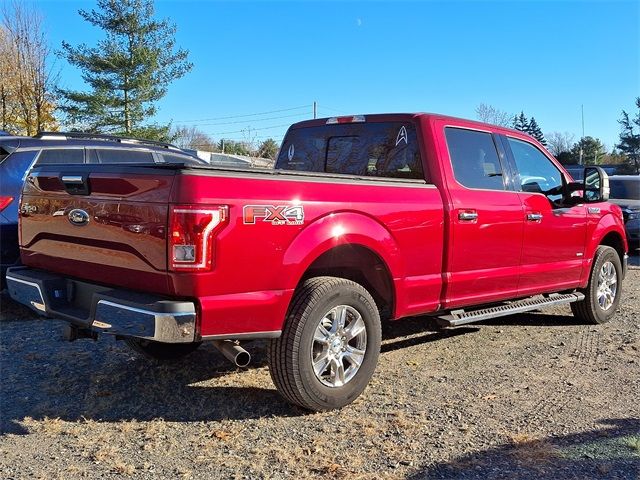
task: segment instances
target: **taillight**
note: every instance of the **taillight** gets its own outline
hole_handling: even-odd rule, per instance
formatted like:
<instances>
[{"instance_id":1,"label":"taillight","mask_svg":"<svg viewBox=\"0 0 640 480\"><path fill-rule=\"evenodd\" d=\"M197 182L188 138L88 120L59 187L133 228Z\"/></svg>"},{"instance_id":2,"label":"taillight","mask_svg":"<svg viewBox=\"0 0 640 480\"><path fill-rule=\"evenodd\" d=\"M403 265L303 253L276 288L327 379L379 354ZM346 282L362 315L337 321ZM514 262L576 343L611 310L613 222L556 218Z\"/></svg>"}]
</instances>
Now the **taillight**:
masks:
<instances>
[{"instance_id":1,"label":"taillight","mask_svg":"<svg viewBox=\"0 0 640 480\"><path fill-rule=\"evenodd\" d=\"M228 223L228 209L226 205L213 206L191 205L173 205L170 210L169 259L170 268L175 271L203 271L210 270L213 265L215 235Z\"/></svg>"},{"instance_id":2,"label":"taillight","mask_svg":"<svg viewBox=\"0 0 640 480\"><path fill-rule=\"evenodd\" d=\"M12 202L14 198L9 196L0 196L0 211L2 211Z\"/></svg>"}]
</instances>

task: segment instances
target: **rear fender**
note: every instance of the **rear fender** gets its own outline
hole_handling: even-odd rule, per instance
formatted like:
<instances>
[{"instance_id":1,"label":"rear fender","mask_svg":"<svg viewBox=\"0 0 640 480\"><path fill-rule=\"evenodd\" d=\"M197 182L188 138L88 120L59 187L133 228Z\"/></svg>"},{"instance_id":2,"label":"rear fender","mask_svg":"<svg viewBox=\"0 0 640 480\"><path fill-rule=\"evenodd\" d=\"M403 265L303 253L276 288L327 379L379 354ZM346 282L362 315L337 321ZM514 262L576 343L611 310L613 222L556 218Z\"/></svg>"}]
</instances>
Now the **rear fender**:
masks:
<instances>
[{"instance_id":1,"label":"rear fender","mask_svg":"<svg viewBox=\"0 0 640 480\"><path fill-rule=\"evenodd\" d=\"M286 250L283 260L283 269L278 284L285 285L287 289L295 289L305 272L314 261L324 253L338 246L354 244L366 247L378 255L385 263L393 279L403 277L405 270L397 243L390 232L382 225L370 217L354 212L341 212L331 214L321 218L309 225L299 233Z\"/></svg>"}]
</instances>

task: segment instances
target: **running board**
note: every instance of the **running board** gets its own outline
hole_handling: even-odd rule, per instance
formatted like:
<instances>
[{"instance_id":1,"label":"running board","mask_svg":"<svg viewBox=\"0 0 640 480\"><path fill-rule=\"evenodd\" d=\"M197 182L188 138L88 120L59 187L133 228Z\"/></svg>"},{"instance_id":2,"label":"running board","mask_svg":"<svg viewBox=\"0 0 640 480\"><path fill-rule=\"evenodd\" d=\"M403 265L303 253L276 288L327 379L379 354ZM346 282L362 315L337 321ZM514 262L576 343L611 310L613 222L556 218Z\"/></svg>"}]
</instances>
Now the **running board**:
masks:
<instances>
[{"instance_id":1,"label":"running board","mask_svg":"<svg viewBox=\"0 0 640 480\"><path fill-rule=\"evenodd\" d=\"M439 322L445 326L457 326L480 321L487 319L510 315L539 309L555 305L566 304L582 300L586 297L581 293L577 292L569 294L552 294L542 297L539 296L491 307L468 311L462 309L450 311L448 315L440 316L436 317Z\"/></svg>"}]
</instances>

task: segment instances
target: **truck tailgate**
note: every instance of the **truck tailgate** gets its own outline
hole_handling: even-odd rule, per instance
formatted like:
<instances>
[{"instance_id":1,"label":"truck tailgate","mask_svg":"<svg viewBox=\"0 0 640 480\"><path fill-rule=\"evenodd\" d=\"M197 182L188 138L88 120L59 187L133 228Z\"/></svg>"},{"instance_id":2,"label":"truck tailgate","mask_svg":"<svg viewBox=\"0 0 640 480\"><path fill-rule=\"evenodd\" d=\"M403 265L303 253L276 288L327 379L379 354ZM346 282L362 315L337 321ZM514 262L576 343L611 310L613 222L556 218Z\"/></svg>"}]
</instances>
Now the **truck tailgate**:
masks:
<instances>
[{"instance_id":1,"label":"truck tailgate","mask_svg":"<svg viewBox=\"0 0 640 480\"><path fill-rule=\"evenodd\" d=\"M30 173L24 186L20 213L21 255L26 265L83 279L161 293L168 291L167 272L167 238L168 204L175 175L175 168L154 166L49 165L36 168Z\"/></svg>"}]
</instances>

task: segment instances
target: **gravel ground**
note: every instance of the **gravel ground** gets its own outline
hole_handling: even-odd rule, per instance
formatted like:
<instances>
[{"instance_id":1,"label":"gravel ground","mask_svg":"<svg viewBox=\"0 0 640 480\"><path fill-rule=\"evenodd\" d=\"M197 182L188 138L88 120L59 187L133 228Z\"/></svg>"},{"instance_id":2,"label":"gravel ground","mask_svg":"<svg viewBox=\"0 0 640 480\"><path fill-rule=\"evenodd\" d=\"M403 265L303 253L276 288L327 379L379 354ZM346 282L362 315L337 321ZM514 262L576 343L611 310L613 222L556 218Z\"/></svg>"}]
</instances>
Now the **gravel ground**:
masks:
<instances>
[{"instance_id":1,"label":"gravel ground","mask_svg":"<svg viewBox=\"0 0 640 480\"><path fill-rule=\"evenodd\" d=\"M212 346L204 346L188 358L171 365L154 365L130 352L125 345L108 337L67 343L61 339L61 322L41 319L3 297L0 316L0 478L301 478L520 479L639 479L640 470L640 270L634 268L626 279L623 300L615 322L599 326L577 324L566 307L539 313L523 314L451 330L438 330L429 318L409 319L386 326L380 363L371 385L357 402L339 411L311 415L284 402L275 391L265 365L265 345L257 341L246 345L256 359L250 369L234 369Z\"/></svg>"}]
</instances>

